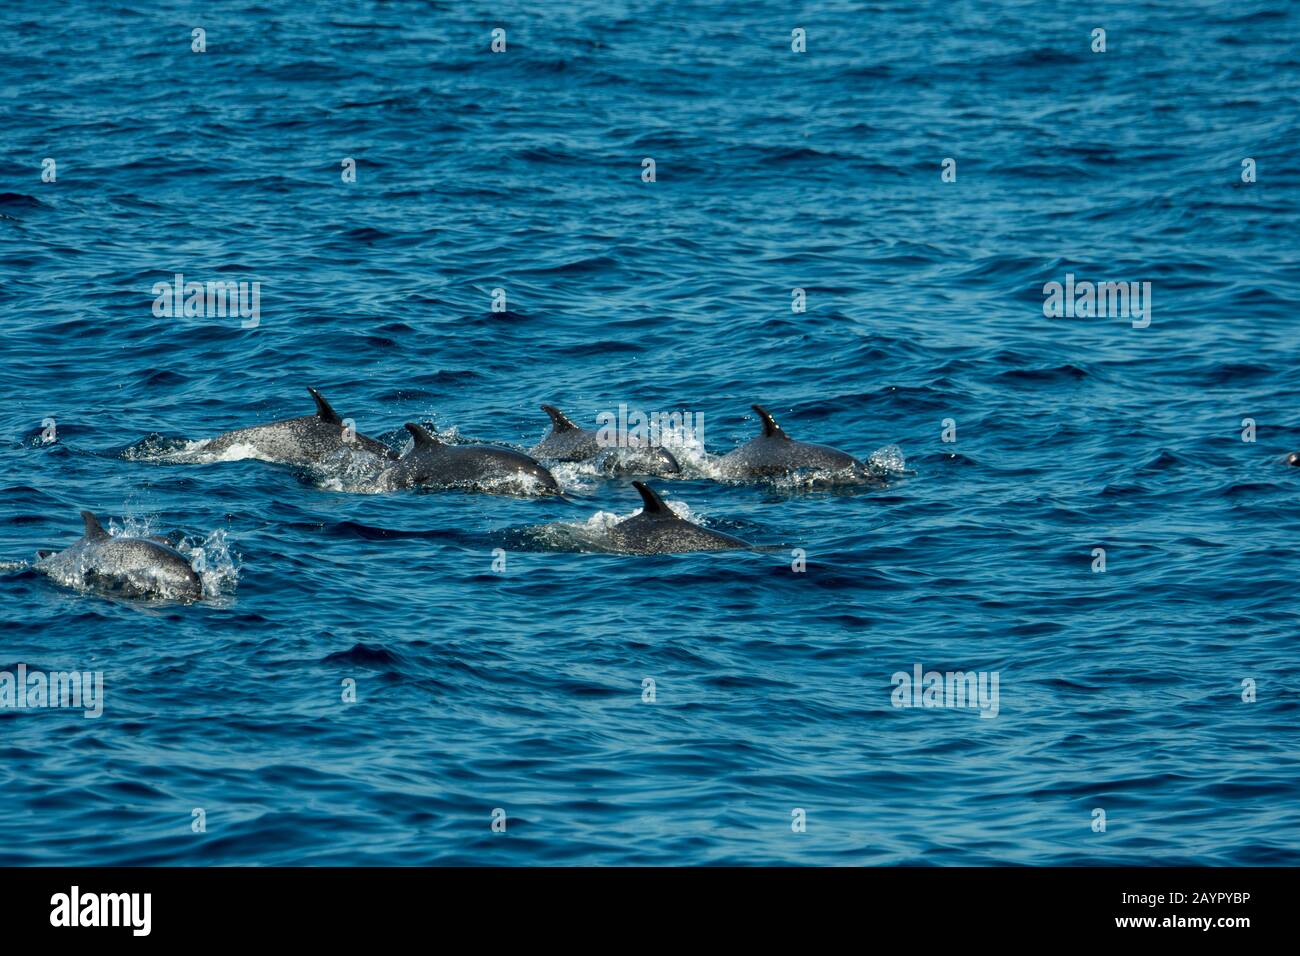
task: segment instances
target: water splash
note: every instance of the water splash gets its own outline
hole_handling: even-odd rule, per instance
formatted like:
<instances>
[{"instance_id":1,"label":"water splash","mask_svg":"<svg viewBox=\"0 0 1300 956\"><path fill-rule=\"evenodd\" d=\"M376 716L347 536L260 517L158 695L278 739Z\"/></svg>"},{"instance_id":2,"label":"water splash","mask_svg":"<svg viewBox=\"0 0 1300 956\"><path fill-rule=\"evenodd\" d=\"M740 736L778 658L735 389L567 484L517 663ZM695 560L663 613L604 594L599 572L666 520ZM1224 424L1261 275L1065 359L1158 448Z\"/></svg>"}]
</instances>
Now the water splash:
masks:
<instances>
[{"instance_id":1,"label":"water splash","mask_svg":"<svg viewBox=\"0 0 1300 956\"><path fill-rule=\"evenodd\" d=\"M239 580L242 562L239 554L233 550L227 531L222 527L207 533L201 540L183 536L175 549L190 557L192 567L200 577L205 598L216 598L233 593Z\"/></svg>"}]
</instances>

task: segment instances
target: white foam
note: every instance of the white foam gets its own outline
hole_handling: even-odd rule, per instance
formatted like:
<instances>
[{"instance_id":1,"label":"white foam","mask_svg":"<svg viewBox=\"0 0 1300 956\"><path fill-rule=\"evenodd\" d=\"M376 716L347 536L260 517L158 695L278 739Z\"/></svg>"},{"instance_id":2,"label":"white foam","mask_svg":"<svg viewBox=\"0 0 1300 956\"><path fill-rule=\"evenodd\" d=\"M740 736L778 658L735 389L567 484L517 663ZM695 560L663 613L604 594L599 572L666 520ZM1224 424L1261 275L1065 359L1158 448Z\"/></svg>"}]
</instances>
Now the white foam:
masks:
<instances>
[{"instance_id":1,"label":"white foam","mask_svg":"<svg viewBox=\"0 0 1300 956\"><path fill-rule=\"evenodd\" d=\"M179 447L162 448L155 442L147 441L127 449L122 456L128 460L152 461L173 463L204 464L264 458L261 452L255 445L244 443L235 443L219 452L207 452L207 448L214 439L185 440Z\"/></svg>"}]
</instances>

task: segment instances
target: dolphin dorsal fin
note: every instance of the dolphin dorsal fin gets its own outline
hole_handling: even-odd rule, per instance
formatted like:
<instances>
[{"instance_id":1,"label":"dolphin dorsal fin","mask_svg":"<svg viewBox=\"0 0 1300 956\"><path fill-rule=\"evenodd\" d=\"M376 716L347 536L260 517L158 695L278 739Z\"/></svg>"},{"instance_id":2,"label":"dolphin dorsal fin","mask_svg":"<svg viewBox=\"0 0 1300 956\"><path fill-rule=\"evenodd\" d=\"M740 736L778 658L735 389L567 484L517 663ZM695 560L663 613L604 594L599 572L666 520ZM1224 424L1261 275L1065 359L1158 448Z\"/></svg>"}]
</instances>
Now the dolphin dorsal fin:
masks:
<instances>
[{"instance_id":1,"label":"dolphin dorsal fin","mask_svg":"<svg viewBox=\"0 0 1300 956\"><path fill-rule=\"evenodd\" d=\"M408 422L404 426L411 435L414 441L416 450L422 447L437 447L442 444L438 439L419 424Z\"/></svg>"},{"instance_id":2,"label":"dolphin dorsal fin","mask_svg":"<svg viewBox=\"0 0 1300 956\"><path fill-rule=\"evenodd\" d=\"M99 522L93 513L87 510L80 511L85 527L85 537L89 540L108 539L109 535Z\"/></svg>"},{"instance_id":3,"label":"dolphin dorsal fin","mask_svg":"<svg viewBox=\"0 0 1300 956\"><path fill-rule=\"evenodd\" d=\"M640 494L643 500L643 513L652 514L661 514L673 517L677 516L657 494L645 484L639 481L634 481L633 484Z\"/></svg>"},{"instance_id":4,"label":"dolphin dorsal fin","mask_svg":"<svg viewBox=\"0 0 1300 956\"><path fill-rule=\"evenodd\" d=\"M789 440L789 436L784 432L768 411L761 406L755 404L750 407L761 417L763 430L763 437L774 437Z\"/></svg>"},{"instance_id":5,"label":"dolphin dorsal fin","mask_svg":"<svg viewBox=\"0 0 1300 956\"><path fill-rule=\"evenodd\" d=\"M574 423L562 412L557 408L551 405L543 404L540 408L547 413L553 424L553 428L555 432L562 432L570 430L578 430L579 426Z\"/></svg>"},{"instance_id":6,"label":"dolphin dorsal fin","mask_svg":"<svg viewBox=\"0 0 1300 956\"><path fill-rule=\"evenodd\" d=\"M314 388L308 387L309 392L315 401L317 409L316 416L324 422L342 427L342 419L334 410L322 395Z\"/></svg>"}]
</instances>

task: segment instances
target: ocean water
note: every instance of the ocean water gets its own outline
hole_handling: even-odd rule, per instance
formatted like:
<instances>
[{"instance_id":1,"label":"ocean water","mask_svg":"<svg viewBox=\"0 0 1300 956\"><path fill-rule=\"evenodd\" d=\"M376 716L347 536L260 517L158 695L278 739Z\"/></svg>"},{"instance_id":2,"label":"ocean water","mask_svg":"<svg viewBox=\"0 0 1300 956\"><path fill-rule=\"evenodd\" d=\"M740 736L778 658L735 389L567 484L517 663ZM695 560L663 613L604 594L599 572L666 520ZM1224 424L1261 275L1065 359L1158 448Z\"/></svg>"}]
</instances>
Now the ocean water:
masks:
<instances>
[{"instance_id":1,"label":"ocean water","mask_svg":"<svg viewBox=\"0 0 1300 956\"><path fill-rule=\"evenodd\" d=\"M1300 297L1300 13L1287 2L675 4L78 2L0 11L0 671L102 671L104 713L0 708L0 864L1300 864L1296 544L1300 472L1280 460L1300 446L1297 301ZM402 447L402 422L421 421L455 439L529 447L546 433L545 401L591 428L602 410L689 411L705 424L682 479L650 482L692 519L760 545L754 551L631 557L580 547L585 535L639 506L629 479L562 467L563 500L460 493L363 493L344 479L251 460L177 462L174 453L225 430L311 413L310 384L367 433ZM166 534L205 554L207 598L195 604L124 599L58 585L32 568L35 551L75 542L86 507L117 531ZM882 463L883 484L849 489L717 481L715 458L758 433L751 403L768 406L790 434ZM1076 280L1151 282L1147 318L1044 316L1044 284ZM229 316L155 316L155 282L260 282L257 325ZM920 669L998 675L993 708L895 706L895 675Z\"/></svg>"}]
</instances>

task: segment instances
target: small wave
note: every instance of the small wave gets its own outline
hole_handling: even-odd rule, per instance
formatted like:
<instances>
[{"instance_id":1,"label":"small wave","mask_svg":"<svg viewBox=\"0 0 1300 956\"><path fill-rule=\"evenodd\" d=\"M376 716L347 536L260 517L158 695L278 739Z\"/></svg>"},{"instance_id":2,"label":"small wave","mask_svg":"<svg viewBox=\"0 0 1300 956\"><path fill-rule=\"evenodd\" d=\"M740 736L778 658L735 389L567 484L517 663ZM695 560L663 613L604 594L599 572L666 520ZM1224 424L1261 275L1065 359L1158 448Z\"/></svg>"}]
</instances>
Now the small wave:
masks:
<instances>
[{"instance_id":1,"label":"small wave","mask_svg":"<svg viewBox=\"0 0 1300 956\"><path fill-rule=\"evenodd\" d=\"M1185 459L1166 449L1161 449L1158 454L1144 463L1135 470L1139 473L1168 470L1182 465L1186 463Z\"/></svg>"},{"instance_id":2,"label":"small wave","mask_svg":"<svg viewBox=\"0 0 1300 956\"><path fill-rule=\"evenodd\" d=\"M325 533L338 537L368 540L417 539L457 541L465 536L460 532L436 529L405 530L377 526L354 521L343 521L330 525L326 525L324 529Z\"/></svg>"},{"instance_id":3,"label":"small wave","mask_svg":"<svg viewBox=\"0 0 1300 956\"><path fill-rule=\"evenodd\" d=\"M1033 368L1019 368L1000 372L996 377L1004 381L1037 384L1057 384L1068 381L1077 381L1088 377L1088 371L1074 364L1065 364L1061 366Z\"/></svg>"},{"instance_id":4,"label":"small wave","mask_svg":"<svg viewBox=\"0 0 1300 956\"><path fill-rule=\"evenodd\" d=\"M321 659L322 664L343 664L370 667L398 667L403 662L401 657L382 645L370 645L359 642L347 650L330 653Z\"/></svg>"},{"instance_id":5,"label":"small wave","mask_svg":"<svg viewBox=\"0 0 1300 956\"><path fill-rule=\"evenodd\" d=\"M579 275L596 272L604 272L617 268L621 263L603 254L557 264L516 270L521 275L557 276L568 275Z\"/></svg>"},{"instance_id":6,"label":"small wave","mask_svg":"<svg viewBox=\"0 0 1300 956\"><path fill-rule=\"evenodd\" d=\"M11 209L47 209L51 208L48 204L37 198L23 193L0 192L0 207Z\"/></svg>"}]
</instances>

